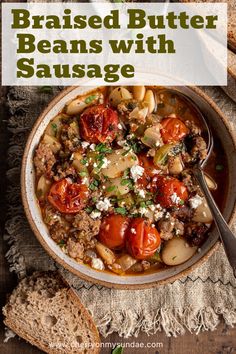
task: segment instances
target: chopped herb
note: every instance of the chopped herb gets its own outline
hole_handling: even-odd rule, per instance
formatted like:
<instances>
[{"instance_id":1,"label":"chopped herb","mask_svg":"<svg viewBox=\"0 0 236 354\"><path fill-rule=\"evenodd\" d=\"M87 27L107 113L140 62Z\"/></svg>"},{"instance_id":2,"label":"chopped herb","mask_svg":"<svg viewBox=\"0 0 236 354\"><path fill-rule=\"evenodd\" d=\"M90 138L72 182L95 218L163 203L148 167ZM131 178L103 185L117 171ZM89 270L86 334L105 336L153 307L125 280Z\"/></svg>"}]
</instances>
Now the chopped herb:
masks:
<instances>
[{"instance_id":1,"label":"chopped herb","mask_svg":"<svg viewBox=\"0 0 236 354\"><path fill-rule=\"evenodd\" d=\"M64 240L60 240L58 244L61 248L62 247L65 245L65 241Z\"/></svg>"},{"instance_id":2,"label":"chopped herb","mask_svg":"<svg viewBox=\"0 0 236 354\"><path fill-rule=\"evenodd\" d=\"M224 166L220 164L217 164L215 168L216 168L217 171L222 171L224 168Z\"/></svg>"},{"instance_id":3,"label":"chopped herb","mask_svg":"<svg viewBox=\"0 0 236 354\"><path fill-rule=\"evenodd\" d=\"M132 180L130 179L125 179L121 180L120 184L123 186L127 185L132 184Z\"/></svg>"},{"instance_id":4,"label":"chopped herb","mask_svg":"<svg viewBox=\"0 0 236 354\"><path fill-rule=\"evenodd\" d=\"M146 208L146 203L143 201L140 202L140 207L142 208Z\"/></svg>"},{"instance_id":5,"label":"chopped herb","mask_svg":"<svg viewBox=\"0 0 236 354\"><path fill-rule=\"evenodd\" d=\"M102 167L104 163L103 159L102 162L101 160L97 166L97 168L99 171Z\"/></svg>"},{"instance_id":6,"label":"chopped herb","mask_svg":"<svg viewBox=\"0 0 236 354\"><path fill-rule=\"evenodd\" d=\"M128 176L130 173L130 169L128 168L124 171L123 176L124 178Z\"/></svg>"},{"instance_id":7,"label":"chopped herb","mask_svg":"<svg viewBox=\"0 0 236 354\"><path fill-rule=\"evenodd\" d=\"M86 165L88 163L88 159L86 158L80 160L81 164Z\"/></svg>"},{"instance_id":8,"label":"chopped herb","mask_svg":"<svg viewBox=\"0 0 236 354\"><path fill-rule=\"evenodd\" d=\"M184 200L181 199L179 203L180 205L184 205Z\"/></svg>"},{"instance_id":9,"label":"chopped herb","mask_svg":"<svg viewBox=\"0 0 236 354\"><path fill-rule=\"evenodd\" d=\"M78 174L82 177L84 177L88 175L87 171L82 171Z\"/></svg>"},{"instance_id":10,"label":"chopped herb","mask_svg":"<svg viewBox=\"0 0 236 354\"><path fill-rule=\"evenodd\" d=\"M52 93L52 86L43 86L39 88L39 92L44 93Z\"/></svg>"},{"instance_id":11,"label":"chopped herb","mask_svg":"<svg viewBox=\"0 0 236 354\"><path fill-rule=\"evenodd\" d=\"M53 123L51 123L51 126L53 130L54 134L55 137L57 134L58 129L57 124Z\"/></svg>"},{"instance_id":12,"label":"chopped herb","mask_svg":"<svg viewBox=\"0 0 236 354\"><path fill-rule=\"evenodd\" d=\"M99 184L99 181L98 180L94 180L89 186L90 190L94 190L92 191L96 190Z\"/></svg>"},{"instance_id":13,"label":"chopped herb","mask_svg":"<svg viewBox=\"0 0 236 354\"><path fill-rule=\"evenodd\" d=\"M93 207L88 207L86 209L85 207L85 211L88 213L91 213L93 211Z\"/></svg>"},{"instance_id":14,"label":"chopped herb","mask_svg":"<svg viewBox=\"0 0 236 354\"><path fill-rule=\"evenodd\" d=\"M92 96L88 96L85 100L84 102L87 104L91 103L96 97L96 95L90 95Z\"/></svg>"},{"instance_id":15,"label":"chopped herb","mask_svg":"<svg viewBox=\"0 0 236 354\"><path fill-rule=\"evenodd\" d=\"M116 213L123 215L126 215L127 211L126 208L122 207L119 207L115 208Z\"/></svg>"},{"instance_id":16,"label":"chopped herb","mask_svg":"<svg viewBox=\"0 0 236 354\"><path fill-rule=\"evenodd\" d=\"M130 152L131 148L130 146L130 148L126 150L126 151L122 153L122 156L125 156Z\"/></svg>"},{"instance_id":17,"label":"chopped herb","mask_svg":"<svg viewBox=\"0 0 236 354\"><path fill-rule=\"evenodd\" d=\"M118 346L113 349L111 354L123 354L124 350L124 348L120 346ZM113 1L116 2L120 2L118 1Z\"/></svg>"},{"instance_id":18,"label":"chopped herb","mask_svg":"<svg viewBox=\"0 0 236 354\"><path fill-rule=\"evenodd\" d=\"M92 201L95 203L97 200L97 198L96 197L92 197Z\"/></svg>"},{"instance_id":19,"label":"chopped herb","mask_svg":"<svg viewBox=\"0 0 236 354\"><path fill-rule=\"evenodd\" d=\"M111 197L110 200L111 203L116 203L117 201L117 197Z\"/></svg>"},{"instance_id":20,"label":"chopped herb","mask_svg":"<svg viewBox=\"0 0 236 354\"><path fill-rule=\"evenodd\" d=\"M97 146L96 144L95 151L106 153L111 153L112 151L112 149L107 146L107 145L103 143L99 143Z\"/></svg>"},{"instance_id":21,"label":"chopped herb","mask_svg":"<svg viewBox=\"0 0 236 354\"><path fill-rule=\"evenodd\" d=\"M104 154L100 154L96 157L97 159L98 160L100 161L104 159L105 155Z\"/></svg>"},{"instance_id":22,"label":"chopped herb","mask_svg":"<svg viewBox=\"0 0 236 354\"><path fill-rule=\"evenodd\" d=\"M153 205L155 203L151 200L147 200L146 203L147 207L149 205Z\"/></svg>"},{"instance_id":23,"label":"chopped herb","mask_svg":"<svg viewBox=\"0 0 236 354\"><path fill-rule=\"evenodd\" d=\"M106 191L109 192L111 192L115 190L116 186L110 186L108 187L107 187Z\"/></svg>"},{"instance_id":24,"label":"chopped herb","mask_svg":"<svg viewBox=\"0 0 236 354\"><path fill-rule=\"evenodd\" d=\"M142 148L140 144L137 142L132 142L131 145L132 148L135 153L137 153L141 152Z\"/></svg>"}]
</instances>

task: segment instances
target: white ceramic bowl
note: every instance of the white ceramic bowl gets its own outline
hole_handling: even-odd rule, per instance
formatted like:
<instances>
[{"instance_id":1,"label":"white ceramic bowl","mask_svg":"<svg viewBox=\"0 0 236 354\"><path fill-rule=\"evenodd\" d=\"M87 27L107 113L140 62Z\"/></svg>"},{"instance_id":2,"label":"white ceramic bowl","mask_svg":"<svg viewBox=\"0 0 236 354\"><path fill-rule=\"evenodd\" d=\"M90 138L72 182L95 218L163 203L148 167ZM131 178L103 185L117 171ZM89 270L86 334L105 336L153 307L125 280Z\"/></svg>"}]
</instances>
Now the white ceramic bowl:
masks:
<instances>
[{"instance_id":1,"label":"white ceramic bowl","mask_svg":"<svg viewBox=\"0 0 236 354\"><path fill-rule=\"evenodd\" d=\"M50 236L46 226L43 221L35 193L35 179L33 161L34 152L46 127L50 121L64 106L67 102L79 95L94 89L96 87L71 87L64 90L52 100L48 106L42 113L37 120L28 139L23 158L21 182L23 203L27 217L33 231L40 242L47 252L60 264L83 279L110 287L129 289L145 288L174 281L182 276L186 275L205 261L217 248L219 244L217 231L214 227L209 237L201 248L201 252L197 252L193 257L183 264L165 269L155 273L135 276L120 276L110 273L97 271L85 265L80 264L62 252L61 248L54 242ZM191 87L174 87L194 100L213 127L220 133L219 137L226 152L229 168L229 184L225 206L224 215L227 221L231 222L235 213L235 204L236 184L232 182L236 181L236 145L232 130L227 120L219 110L212 100L209 99L200 89Z\"/></svg>"}]
</instances>

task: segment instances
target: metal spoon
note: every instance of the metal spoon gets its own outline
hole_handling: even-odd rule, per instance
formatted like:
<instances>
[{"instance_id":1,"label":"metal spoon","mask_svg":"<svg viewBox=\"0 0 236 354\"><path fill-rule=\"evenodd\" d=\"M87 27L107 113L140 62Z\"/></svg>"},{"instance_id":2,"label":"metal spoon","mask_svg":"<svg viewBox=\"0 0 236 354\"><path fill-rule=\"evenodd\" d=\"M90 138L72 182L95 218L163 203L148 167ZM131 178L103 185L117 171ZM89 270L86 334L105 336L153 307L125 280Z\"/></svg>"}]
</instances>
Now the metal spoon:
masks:
<instances>
[{"instance_id":1,"label":"metal spoon","mask_svg":"<svg viewBox=\"0 0 236 354\"><path fill-rule=\"evenodd\" d=\"M234 275L236 278L236 238L230 229L220 211L216 204L208 187L205 179L203 169L207 162L212 150L213 146L213 138L212 133L203 115L197 106L190 98L186 96L182 93L176 90L171 89L167 91L172 92L176 95L182 97L186 101L191 104L196 111L201 120L201 124L204 128L206 134L207 144L207 155L205 159L200 161L192 167L193 173L206 199L214 220L219 233L220 237L222 243L229 262L233 270Z\"/></svg>"}]
</instances>

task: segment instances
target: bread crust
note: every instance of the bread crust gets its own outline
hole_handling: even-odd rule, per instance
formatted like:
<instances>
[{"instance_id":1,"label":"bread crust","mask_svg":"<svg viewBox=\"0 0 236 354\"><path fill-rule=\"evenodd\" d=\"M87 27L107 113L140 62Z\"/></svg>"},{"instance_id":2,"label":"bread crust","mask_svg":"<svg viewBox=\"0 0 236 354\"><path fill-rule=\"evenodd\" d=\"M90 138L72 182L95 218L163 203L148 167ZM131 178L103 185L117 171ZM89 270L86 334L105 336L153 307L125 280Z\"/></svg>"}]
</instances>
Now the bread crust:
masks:
<instances>
[{"instance_id":1,"label":"bread crust","mask_svg":"<svg viewBox=\"0 0 236 354\"><path fill-rule=\"evenodd\" d=\"M62 281L63 287L58 291L66 289L68 297L71 299L72 303L78 307L80 311L80 315L86 323L88 328L92 333L95 340L95 348L89 348L89 354L99 354L100 352L101 343L99 333L95 324L90 314L81 302L78 296L75 291L69 285L61 275L60 273L51 271L49 272L36 272L29 278L37 276L38 277L49 277L53 275L58 278L58 280ZM58 348L54 349L47 345L43 342L32 336L21 326L17 325L16 321L13 321L9 312L8 306L13 306L8 302L3 309L5 317L3 321L6 326L8 327L19 336L27 341L31 344L38 347L41 350L47 353L52 354L70 354L70 352ZM84 353L84 350L82 350L77 353ZM15 288L16 292L18 287Z\"/></svg>"}]
</instances>

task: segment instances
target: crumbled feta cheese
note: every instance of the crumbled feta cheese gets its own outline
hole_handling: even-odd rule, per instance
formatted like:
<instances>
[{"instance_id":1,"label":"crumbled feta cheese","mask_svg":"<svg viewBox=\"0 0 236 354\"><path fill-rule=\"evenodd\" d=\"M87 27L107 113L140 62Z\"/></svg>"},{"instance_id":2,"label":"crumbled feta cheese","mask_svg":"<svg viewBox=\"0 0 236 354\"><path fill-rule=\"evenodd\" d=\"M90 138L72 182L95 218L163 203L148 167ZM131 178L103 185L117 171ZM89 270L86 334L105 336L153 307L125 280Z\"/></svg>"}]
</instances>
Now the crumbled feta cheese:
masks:
<instances>
[{"instance_id":1,"label":"crumbled feta cheese","mask_svg":"<svg viewBox=\"0 0 236 354\"><path fill-rule=\"evenodd\" d=\"M144 168L138 165L135 165L131 167L130 171L132 179L136 182L138 179L138 178L142 176L144 172Z\"/></svg>"},{"instance_id":2,"label":"crumbled feta cheese","mask_svg":"<svg viewBox=\"0 0 236 354\"><path fill-rule=\"evenodd\" d=\"M90 148L93 152L95 150L96 146L94 143L90 145Z\"/></svg>"},{"instance_id":3,"label":"crumbled feta cheese","mask_svg":"<svg viewBox=\"0 0 236 354\"><path fill-rule=\"evenodd\" d=\"M172 197L170 197L172 202L176 204L180 204L178 203L182 200L181 199L176 193L175 191L171 196Z\"/></svg>"},{"instance_id":4,"label":"crumbled feta cheese","mask_svg":"<svg viewBox=\"0 0 236 354\"><path fill-rule=\"evenodd\" d=\"M86 185L90 184L89 183L89 178L88 177L84 177L82 180L82 183Z\"/></svg>"},{"instance_id":5,"label":"crumbled feta cheese","mask_svg":"<svg viewBox=\"0 0 236 354\"><path fill-rule=\"evenodd\" d=\"M138 189L138 193L141 198L145 198L145 190L141 190L143 189L139 190Z\"/></svg>"},{"instance_id":6,"label":"crumbled feta cheese","mask_svg":"<svg viewBox=\"0 0 236 354\"><path fill-rule=\"evenodd\" d=\"M101 200L96 203L96 208L101 211L107 211L111 205L110 200L108 198L104 198L104 200Z\"/></svg>"},{"instance_id":7,"label":"crumbled feta cheese","mask_svg":"<svg viewBox=\"0 0 236 354\"><path fill-rule=\"evenodd\" d=\"M95 161L93 164L94 169L95 168L97 167L97 163Z\"/></svg>"},{"instance_id":8,"label":"crumbled feta cheese","mask_svg":"<svg viewBox=\"0 0 236 354\"><path fill-rule=\"evenodd\" d=\"M163 216L164 212L161 210L155 210L154 215L154 220L156 221L160 220Z\"/></svg>"},{"instance_id":9,"label":"crumbled feta cheese","mask_svg":"<svg viewBox=\"0 0 236 354\"><path fill-rule=\"evenodd\" d=\"M101 216L101 212L99 211L98 211L94 210L96 211L92 211L90 215L91 218L94 219L98 218Z\"/></svg>"},{"instance_id":10,"label":"crumbled feta cheese","mask_svg":"<svg viewBox=\"0 0 236 354\"><path fill-rule=\"evenodd\" d=\"M148 213L148 209L144 207L140 207L139 209L139 213L142 215L146 215Z\"/></svg>"},{"instance_id":11,"label":"crumbled feta cheese","mask_svg":"<svg viewBox=\"0 0 236 354\"><path fill-rule=\"evenodd\" d=\"M154 204L150 204L152 205L149 205L149 209L152 211L155 211L156 208Z\"/></svg>"},{"instance_id":12,"label":"crumbled feta cheese","mask_svg":"<svg viewBox=\"0 0 236 354\"><path fill-rule=\"evenodd\" d=\"M189 199L189 203L191 208L194 209L195 209L200 205L202 204L203 200L202 196L201 198L198 194L193 197Z\"/></svg>"},{"instance_id":13,"label":"crumbled feta cheese","mask_svg":"<svg viewBox=\"0 0 236 354\"><path fill-rule=\"evenodd\" d=\"M92 258L91 264L92 268L96 269L97 270L104 270L105 268L103 261L99 258Z\"/></svg>"},{"instance_id":14,"label":"crumbled feta cheese","mask_svg":"<svg viewBox=\"0 0 236 354\"><path fill-rule=\"evenodd\" d=\"M86 149L90 144L89 142L83 141L81 143L82 148Z\"/></svg>"},{"instance_id":15,"label":"crumbled feta cheese","mask_svg":"<svg viewBox=\"0 0 236 354\"><path fill-rule=\"evenodd\" d=\"M132 229L130 230L132 234L136 234L136 230L134 228L130 228Z\"/></svg>"},{"instance_id":16,"label":"crumbled feta cheese","mask_svg":"<svg viewBox=\"0 0 236 354\"><path fill-rule=\"evenodd\" d=\"M119 122L117 126L118 128L118 129L122 130L123 128L121 124Z\"/></svg>"},{"instance_id":17,"label":"crumbled feta cheese","mask_svg":"<svg viewBox=\"0 0 236 354\"><path fill-rule=\"evenodd\" d=\"M110 162L105 156L102 161L102 168L106 168L110 163Z\"/></svg>"}]
</instances>

